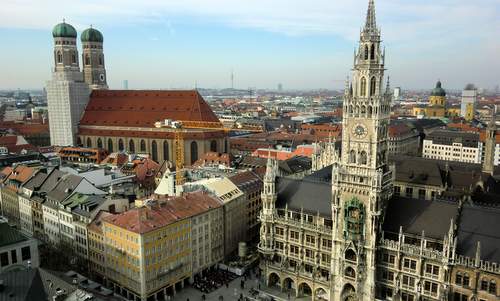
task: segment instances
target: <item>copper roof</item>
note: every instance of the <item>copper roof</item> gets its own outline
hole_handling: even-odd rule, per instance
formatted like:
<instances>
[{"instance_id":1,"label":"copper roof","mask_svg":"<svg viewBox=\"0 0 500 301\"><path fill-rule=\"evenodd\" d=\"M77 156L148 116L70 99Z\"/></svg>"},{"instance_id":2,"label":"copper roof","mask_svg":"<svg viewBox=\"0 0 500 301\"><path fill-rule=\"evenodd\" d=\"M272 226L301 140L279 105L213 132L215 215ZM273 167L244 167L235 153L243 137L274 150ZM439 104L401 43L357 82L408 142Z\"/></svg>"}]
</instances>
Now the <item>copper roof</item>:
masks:
<instances>
[{"instance_id":1,"label":"copper roof","mask_svg":"<svg viewBox=\"0 0 500 301\"><path fill-rule=\"evenodd\" d=\"M151 206L145 206L132 209L123 213L103 218L103 221L107 222L113 225L135 233L142 234L159 229L168 225L189 217L194 216L214 208L222 207L222 201L212 196L205 192L198 191L198 192L187 193L179 197L172 197L156 200L158 204Z\"/></svg>"},{"instance_id":2,"label":"copper roof","mask_svg":"<svg viewBox=\"0 0 500 301\"><path fill-rule=\"evenodd\" d=\"M79 125L98 126L148 127L149 128L154 127L154 123L166 119L170 119L178 121L197 121L220 122L216 116L200 94L196 90L178 91L132 90L95 90L90 94L90 99Z\"/></svg>"}]
</instances>

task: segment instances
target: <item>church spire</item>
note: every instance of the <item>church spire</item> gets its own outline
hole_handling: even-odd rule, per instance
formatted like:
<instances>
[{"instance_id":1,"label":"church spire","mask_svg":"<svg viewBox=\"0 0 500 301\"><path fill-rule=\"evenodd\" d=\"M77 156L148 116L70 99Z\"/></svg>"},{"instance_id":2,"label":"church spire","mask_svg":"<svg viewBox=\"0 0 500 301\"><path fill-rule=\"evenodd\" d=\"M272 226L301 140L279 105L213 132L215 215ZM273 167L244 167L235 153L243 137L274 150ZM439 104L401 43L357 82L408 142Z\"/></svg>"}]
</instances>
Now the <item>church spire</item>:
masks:
<instances>
[{"instance_id":1,"label":"church spire","mask_svg":"<svg viewBox=\"0 0 500 301\"><path fill-rule=\"evenodd\" d=\"M377 29L376 24L375 7L374 0L369 0L369 3L367 12L365 25L364 30L367 31L376 31Z\"/></svg>"}]
</instances>

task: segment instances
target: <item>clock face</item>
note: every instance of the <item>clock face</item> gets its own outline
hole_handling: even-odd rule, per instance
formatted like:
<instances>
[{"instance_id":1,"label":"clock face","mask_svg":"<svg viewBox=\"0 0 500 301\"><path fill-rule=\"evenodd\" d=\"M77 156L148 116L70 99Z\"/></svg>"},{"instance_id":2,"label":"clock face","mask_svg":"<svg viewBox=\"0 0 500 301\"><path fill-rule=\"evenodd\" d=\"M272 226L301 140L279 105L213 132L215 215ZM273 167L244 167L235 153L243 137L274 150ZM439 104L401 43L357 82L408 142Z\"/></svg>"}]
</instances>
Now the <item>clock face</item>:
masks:
<instances>
[{"instance_id":1,"label":"clock face","mask_svg":"<svg viewBox=\"0 0 500 301\"><path fill-rule=\"evenodd\" d=\"M355 126L353 130L353 134L354 134L356 138L363 138L367 133L366 127L364 125L360 124L359 124Z\"/></svg>"}]
</instances>

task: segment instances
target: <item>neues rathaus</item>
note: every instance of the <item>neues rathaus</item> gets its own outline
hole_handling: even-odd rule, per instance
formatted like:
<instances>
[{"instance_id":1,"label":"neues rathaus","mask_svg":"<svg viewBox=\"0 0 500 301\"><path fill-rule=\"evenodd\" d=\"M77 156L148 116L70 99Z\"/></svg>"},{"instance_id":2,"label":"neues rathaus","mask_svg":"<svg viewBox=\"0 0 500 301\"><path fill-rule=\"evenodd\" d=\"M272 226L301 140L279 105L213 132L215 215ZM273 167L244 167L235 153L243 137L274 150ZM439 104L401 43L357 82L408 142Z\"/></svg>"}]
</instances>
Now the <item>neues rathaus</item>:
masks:
<instances>
[{"instance_id":1,"label":"neues rathaus","mask_svg":"<svg viewBox=\"0 0 500 301\"><path fill-rule=\"evenodd\" d=\"M370 0L365 23L360 35L359 45L355 55L351 82L346 83L343 106L342 137L341 152L329 145L317 151L317 155L329 158L311 174L301 179L280 177L277 162L269 158L264 180L263 203L259 251L261 255L261 268L267 285L298 297L309 296L314 300L401 300L406 301L429 300L499 300L500 264L500 207L473 201L470 196L464 195L452 200L438 197L431 199L403 197L395 193L395 168L388 158L388 130L390 119L391 98L388 79L384 79L385 52L381 47L381 32L376 23L374 1ZM498 185L499 179L489 167L479 171L479 182L469 184L481 186ZM496 129L489 127L488 132L493 138ZM450 179L454 176L451 171L443 176Z\"/></svg>"}]
</instances>

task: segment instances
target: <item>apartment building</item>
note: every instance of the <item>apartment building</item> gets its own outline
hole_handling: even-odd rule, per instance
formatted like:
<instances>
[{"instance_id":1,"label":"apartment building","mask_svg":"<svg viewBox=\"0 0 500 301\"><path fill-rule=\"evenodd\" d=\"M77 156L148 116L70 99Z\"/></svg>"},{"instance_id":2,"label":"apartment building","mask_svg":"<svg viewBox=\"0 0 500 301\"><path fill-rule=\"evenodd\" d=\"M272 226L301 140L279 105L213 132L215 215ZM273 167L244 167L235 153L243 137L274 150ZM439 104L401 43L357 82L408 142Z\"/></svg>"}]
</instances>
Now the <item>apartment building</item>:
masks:
<instances>
[{"instance_id":1,"label":"apartment building","mask_svg":"<svg viewBox=\"0 0 500 301\"><path fill-rule=\"evenodd\" d=\"M482 149L480 146L478 133L465 132L461 132L446 130L437 130L427 136L423 142L423 150L422 157L427 158L450 161L454 161L472 163L481 163L482 155Z\"/></svg>"},{"instance_id":2,"label":"apartment building","mask_svg":"<svg viewBox=\"0 0 500 301\"><path fill-rule=\"evenodd\" d=\"M182 288L193 277L193 273L215 264L223 257L223 253L221 232L224 215L221 201L205 192L199 192L187 193L180 197L144 201L144 205L120 214L104 217L102 221L105 249L106 278L116 293L120 294L130 300L149 300L148 298L162 299L166 296L174 296L176 291ZM198 262L193 262L194 257Z\"/></svg>"}]
</instances>

